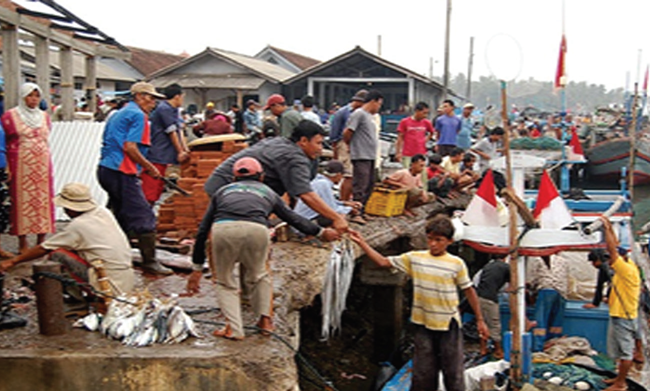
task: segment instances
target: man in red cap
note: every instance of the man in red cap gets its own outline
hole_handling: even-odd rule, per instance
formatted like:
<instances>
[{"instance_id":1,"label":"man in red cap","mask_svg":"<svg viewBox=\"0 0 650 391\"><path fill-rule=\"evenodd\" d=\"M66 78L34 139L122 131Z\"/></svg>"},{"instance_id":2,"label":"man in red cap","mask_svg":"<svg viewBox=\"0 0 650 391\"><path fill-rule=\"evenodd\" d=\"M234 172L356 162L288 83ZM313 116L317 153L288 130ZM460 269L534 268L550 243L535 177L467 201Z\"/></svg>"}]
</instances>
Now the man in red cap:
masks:
<instances>
[{"instance_id":1,"label":"man in red cap","mask_svg":"<svg viewBox=\"0 0 650 391\"><path fill-rule=\"evenodd\" d=\"M213 195L208 209L205 214L198 231L193 256L194 270L188 281L188 292L193 293L198 292L205 256L205 244L209 231L211 235L211 249L214 261L213 272L217 277L217 296L222 312L228 321L225 329L215 331L214 335L237 340L244 339L237 280L233 277L233 269L238 262L244 267L244 280L251 293L252 308L258 321L257 326L265 331L273 331L272 312L272 280L266 267L269 245L268 217L272 212L303 233L329 241L339 239L339 234L335 230L321 227L297 214L287 207L279 195L262 182L264 174L260 161L250 157L244 157L237 160L232 167L235 182L222 187Z\"/></svg>"},{"instance_id":2,"label":"man in red cap","mask_svg":"<svg viewBox=\"0 0 650 391\"><path fill-rule=\"evenodd\" d=\"M281 135L288 138L290 137L294 129L303 118L296 110L287 107L285 98L279 94L272 94L267 100L264 110L270 110L272 114L276 116L280 125Z\"/></svg>"}]
</instances>

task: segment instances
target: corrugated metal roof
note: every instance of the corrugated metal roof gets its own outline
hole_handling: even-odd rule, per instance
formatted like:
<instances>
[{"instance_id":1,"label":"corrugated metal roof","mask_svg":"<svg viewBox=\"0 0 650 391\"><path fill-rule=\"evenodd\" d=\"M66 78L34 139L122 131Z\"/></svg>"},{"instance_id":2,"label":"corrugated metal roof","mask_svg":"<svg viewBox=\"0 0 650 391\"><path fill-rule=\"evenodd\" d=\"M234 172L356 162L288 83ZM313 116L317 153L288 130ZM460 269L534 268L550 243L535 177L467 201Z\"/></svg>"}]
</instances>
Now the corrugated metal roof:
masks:
<instances>
[{"instance_id":1,"label":"corrugated metal roof","mask_svg":"<svg viewBox=\"0 0 650 391\"><path fill-rule=\"evenodd\" d=\"M53 122L50 138L50 145L54 176L54 186L55 194L58 194L64 185L71 182L77 182L85 184L90 187L91 195L99 205L106 205L108 197L97 181L96 174L101 148L104 123L75 121L77 122ZM69 220L61 208L56 209L56 220Z\"/></svg>"},{"instance_id":2,"label":"corrugated metal roof","mask_svg":"<svg viewBox=\"0 0 650 391\"><path fill-rule=\"evenodd\" d=\"M295 73L279 66L257 58L216 48L210 48L210 50L218 54L244 66L267 76L268 77L277 81L282 81L296 74Z\"/></svg>"},{"instance_id":3,"label":"corrugated metal roof","mask_svg":"<svg viewBox=\"0 0 650 391\"><path fill-rule=\"evenodd\" d=\"M257 90L265 81L264 79L252 76L234 76L202 75L180 74L168 74L149 80L153 85L160 88L176 83L185 88L205 88L228 89L251 90Z\"/></svg>"}]
</instances>

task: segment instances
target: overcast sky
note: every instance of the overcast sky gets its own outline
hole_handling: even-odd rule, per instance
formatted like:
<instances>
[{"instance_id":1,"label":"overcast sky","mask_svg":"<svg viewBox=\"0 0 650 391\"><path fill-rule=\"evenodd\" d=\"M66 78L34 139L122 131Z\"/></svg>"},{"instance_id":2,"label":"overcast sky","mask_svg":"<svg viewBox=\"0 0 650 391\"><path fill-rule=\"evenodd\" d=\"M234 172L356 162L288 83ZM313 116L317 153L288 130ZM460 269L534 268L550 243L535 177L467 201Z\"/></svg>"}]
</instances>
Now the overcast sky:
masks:
<instances>
[{"instance_id":1,"label":"overcast sky","mask_svg":"<svg viewBox=\"0 0 650 391\"><path fill-rule=\"evenodd\" d=\"M325 61L358 45L376 54L378 34L382 36L382 57L428 76L430 58L434 59L434 76L441 77L444 67L445 0L421 1L414 0L386 1L283 1L273 2L256 0L232 1L185 0L172 2L145 0L112 0L108 1L58 0L59 4L125 45L176 53L187 52L194 55L209 46L251 55L255 54L268 44ZM470 36L475 37L473 78L494 73L501 78L535 78L546 82L554 79L562 30L562 0L452 0L451 47L450 74L467 73ZM650 57L650 50L647 17L650 13L650 0L566 0L567 70L569 80L603 84L608 88L625 87L626 72L630 72L632 83L637 79L637 54L642 50L641 80Z\"/></svg>"}]
</instances>

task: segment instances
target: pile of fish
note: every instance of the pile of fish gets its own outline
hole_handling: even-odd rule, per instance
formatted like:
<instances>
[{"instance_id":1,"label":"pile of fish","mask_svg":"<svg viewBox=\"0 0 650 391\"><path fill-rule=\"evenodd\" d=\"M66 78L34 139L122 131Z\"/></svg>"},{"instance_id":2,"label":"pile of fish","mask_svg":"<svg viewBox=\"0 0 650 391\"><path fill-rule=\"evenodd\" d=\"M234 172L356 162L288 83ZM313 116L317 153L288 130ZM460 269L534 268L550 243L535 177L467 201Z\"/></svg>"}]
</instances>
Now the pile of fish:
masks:
<instances>
[{"instance_id":1,"label":"pile of fish","mask_svg":"<svg viewBox=\"0 0 650 391\"><path fill-rule=\"evenodd\" d=\"M347 296L352 280L355 263L355 257L352 244L349 239L346 239L334 244L327 270L322 291L322 329L321 334L323 340L327 340L332 333L334 333L341 328L341 322L342 314L345 309Z\"/></svg>"},{"instance_id":2,"label":"pile of fish","mask_svg":"<svg viewBox=\"0 0 650 391\"><path fill-rule=\"evenodd\" d=\"M200 338L200 334L196 330L194 322L177 303L174 299L164 302L155 298L143 300L136 296L126 298L126 302L113 300L104 316L92 313L76 322L74 327L82 327L92 331L99 331L106 336L120 341L127 346L140 347L147 346L157 343L179 343L191 336Z\"/></svg>"}]
</instances>

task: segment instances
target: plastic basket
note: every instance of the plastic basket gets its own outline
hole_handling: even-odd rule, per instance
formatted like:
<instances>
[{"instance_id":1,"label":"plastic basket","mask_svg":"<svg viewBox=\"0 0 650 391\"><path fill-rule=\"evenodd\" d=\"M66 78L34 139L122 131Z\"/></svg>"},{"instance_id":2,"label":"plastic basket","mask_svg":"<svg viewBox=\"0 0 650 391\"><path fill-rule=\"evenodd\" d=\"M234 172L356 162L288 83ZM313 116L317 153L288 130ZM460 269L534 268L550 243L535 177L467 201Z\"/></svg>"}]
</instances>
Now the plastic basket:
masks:
<instances>
[{"instance_id":1,"label":"plastic basket","mask_svg":"<svg viewBox=\"0 0 650 391\"><path fill-rule=\"evenodd\" d=\"M376 187L373 191L365 207L365 212L372 215L388 217L400 215L403 213L408 196L408 192L405 190L393 190L382 187Z\"/></svg>"}]
</instances>

